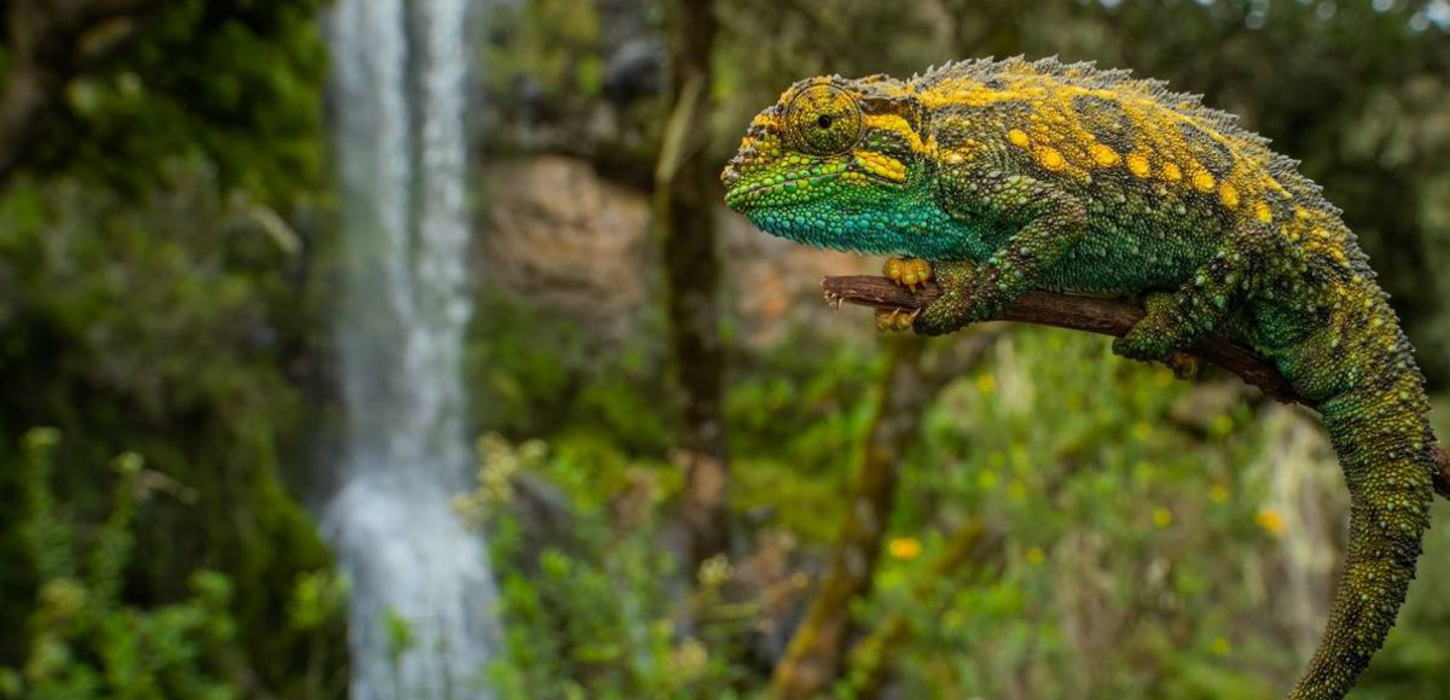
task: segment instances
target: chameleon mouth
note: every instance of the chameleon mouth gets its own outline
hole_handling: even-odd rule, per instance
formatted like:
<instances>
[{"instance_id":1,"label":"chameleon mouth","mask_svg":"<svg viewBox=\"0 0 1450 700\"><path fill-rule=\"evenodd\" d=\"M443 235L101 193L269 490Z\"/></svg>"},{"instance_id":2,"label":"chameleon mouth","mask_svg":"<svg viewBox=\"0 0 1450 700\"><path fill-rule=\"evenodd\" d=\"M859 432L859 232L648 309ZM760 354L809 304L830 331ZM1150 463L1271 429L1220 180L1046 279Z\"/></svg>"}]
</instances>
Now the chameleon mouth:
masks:
<instances>
[{"instance_id":1,"label":"chameleon mouth","mask_svg":"<svg viewBox=\"0 0 1450 700\"><path fill-rule=\"evenodd\" d=\"M800 203L811 198L819 187L835 179L846 170L846 163L820 165L756 179L738 184L727 191L725 202L728 207L737 211L744 208Z\"/></svg>"}]
</instances>

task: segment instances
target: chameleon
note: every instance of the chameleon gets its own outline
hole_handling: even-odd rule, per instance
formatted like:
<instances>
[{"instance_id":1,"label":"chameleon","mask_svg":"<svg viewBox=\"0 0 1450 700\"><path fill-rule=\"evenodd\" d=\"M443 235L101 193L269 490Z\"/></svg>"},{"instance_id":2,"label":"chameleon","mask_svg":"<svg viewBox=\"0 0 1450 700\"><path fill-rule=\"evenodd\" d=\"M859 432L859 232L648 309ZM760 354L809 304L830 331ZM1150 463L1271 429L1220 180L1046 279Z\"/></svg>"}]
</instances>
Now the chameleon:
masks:
<instances>
[{"instance_id":1,"label":"chameleon","mask_svg":"<svg viewBox=\"0 0 1450 700\"><path fill-rule=\"evenodd\" d=\"M1236 116L1205 106L1200 96L1172 91L1164 81L1136 78L1130 71L1022 57L957 61L902 80L879 74L849 80L837 75L801 79L753 119L722 175L726 204L769 234L818 247L889 257L884 274L909 287L934 278L942 294L911 316L886 316L881 325L938 336L995 315L1030 290L1136 297L1145 304L1145 316L1112 346L1115 354L1135 360L1173 364L1209 333L1225 333L1269 358L1295 391L1318 410L1352 494L1346 552L1322 638L1288 697L1292 700L1340 700L1351 689L1392 627L1414 573L1429 522L1434 441L1423 379L1406 336L1355 237L1315 183L1299 172L1299 162L1272 151L1268 140L1238 125Z\"/></svg>"}]
</instances>

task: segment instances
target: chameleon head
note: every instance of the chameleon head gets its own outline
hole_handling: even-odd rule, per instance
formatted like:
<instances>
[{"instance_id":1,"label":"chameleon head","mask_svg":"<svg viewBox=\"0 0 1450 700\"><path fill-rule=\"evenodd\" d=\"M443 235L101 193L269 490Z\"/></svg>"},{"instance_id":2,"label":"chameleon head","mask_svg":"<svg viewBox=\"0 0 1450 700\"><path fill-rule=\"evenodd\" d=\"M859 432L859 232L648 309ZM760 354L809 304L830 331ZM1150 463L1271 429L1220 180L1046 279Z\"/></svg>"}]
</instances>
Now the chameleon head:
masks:
<instances>
[{"instance_id":1,"label":"chameleon head","mask_svg":"<svg viewBox=\"0 0 1450 700\"><path fill-rule=\"evenodd\" d=\"M909 238L930 228L922 209L930 207L924 171L928 159L922 137L922 108L905 84L881 75L851 81L835 76L808 79L797 83L751 121L737 153L722 173L727 205L769 233L817 246L871 253L891 253L906 250Z\"/></svg>"}]
</instances>

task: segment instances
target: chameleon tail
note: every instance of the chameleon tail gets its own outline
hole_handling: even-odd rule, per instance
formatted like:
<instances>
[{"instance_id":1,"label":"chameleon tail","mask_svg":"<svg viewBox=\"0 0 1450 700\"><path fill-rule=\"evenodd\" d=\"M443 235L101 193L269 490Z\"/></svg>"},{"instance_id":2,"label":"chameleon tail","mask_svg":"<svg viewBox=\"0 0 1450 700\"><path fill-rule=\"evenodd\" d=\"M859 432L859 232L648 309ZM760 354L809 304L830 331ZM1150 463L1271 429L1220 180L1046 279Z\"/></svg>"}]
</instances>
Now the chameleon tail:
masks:
<instances>
[{"instance_id":1,"label":"chameleon tail","mask_svg":"<svg viewBox=\"0 0 1450 700\"><path fill-rule=\"evenodd\" d=\"M1421 552L1423 532L1428 528L1434 441L1428 422L1429 405L1420 376L1408 354L1408 345L1401 336L1394 351L1370 364L1354 388L1320 402L1324 424L1341 463L1351 495L1350 524L1345 561L1323 637L1304 674L1289 696L1290 700L1340 700L1349 691L1394 624ZM1345 353L1363 358L1371 354Z\"/></svg>"}]
</instances>

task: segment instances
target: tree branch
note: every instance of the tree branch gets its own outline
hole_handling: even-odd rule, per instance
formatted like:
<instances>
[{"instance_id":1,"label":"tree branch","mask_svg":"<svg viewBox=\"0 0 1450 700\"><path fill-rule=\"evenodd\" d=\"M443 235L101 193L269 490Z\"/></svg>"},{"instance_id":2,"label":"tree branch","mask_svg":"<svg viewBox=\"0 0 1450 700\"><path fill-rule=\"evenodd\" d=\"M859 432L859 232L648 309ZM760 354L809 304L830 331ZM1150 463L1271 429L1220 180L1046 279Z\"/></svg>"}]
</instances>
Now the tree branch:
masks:
<instances>
[{"instance_id":1,"label":"tree branch","mask_svg":"<svg viewBox=\"0 0 1450 700\"><path fill-rule=\"evenodd\" d=\"M1116 336L1123 336L1145 314L1139 305L1122 300L1080 296L1034 291L1004 310L996 320L1025 322ZM1224 336L1214 334L1193 348L1191 354L1234 373L1276 400L1313 406L1297 394L1269 361L1249 348ZM911 311L921 308L941 294L939 288L930 282L915 293L883 277L862 276L826 277L822 282L827 301L838 306L843 302L881 309ZM1434 477L1434 489L1442 497L1450 499L1450 454L1442 444L1434 448L1438 470Z\"/></svg>"}]
</instances>

